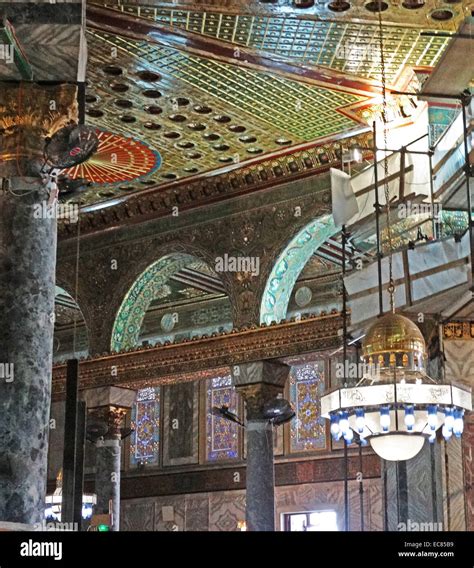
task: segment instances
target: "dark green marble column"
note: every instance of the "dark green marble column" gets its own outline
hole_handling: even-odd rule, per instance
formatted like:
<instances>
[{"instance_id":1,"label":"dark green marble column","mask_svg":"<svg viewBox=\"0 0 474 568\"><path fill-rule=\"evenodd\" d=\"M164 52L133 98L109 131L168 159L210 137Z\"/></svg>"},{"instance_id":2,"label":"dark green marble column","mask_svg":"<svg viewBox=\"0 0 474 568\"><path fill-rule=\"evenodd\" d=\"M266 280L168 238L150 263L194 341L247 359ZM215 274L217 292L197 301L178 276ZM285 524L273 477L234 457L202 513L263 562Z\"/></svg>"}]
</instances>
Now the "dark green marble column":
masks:
<instances>
[{"instance_id":1,"label":"dark green marble column","mask_svg":"<svg viewBox=\"0 0 474 568\"><path fill-rule=\"evenodd\" d=\"M440 444L436 443L432 445L426 440L421 452L411 460L396 462L383 461L383 469L382 469L384 489L385 530L394 531L443 530L443 508L442 504L443 492L441 470L441 449Z\"/></svg>"},{"instance_id":2,"label":"dark green marble column","mask_svg":"<svg viewBox=\"0 0 474 568\"><path fill-rule=\"evenodd\" d=\"M41 522L45 505L50 398L54 315L56 245L56 219L44 219L35 217L35 206L46 200L46 193L39 180L34 178L13 178L0 194L0 397L2 408L0 415L0 521L32 524Z\"/></svg>"},{"instance_id":3,"label":"dark green marble column","mask_svg":"<svg viewBox=\"0 0 474 568\"><path fill-rule=\"evenodd\" d=\"M233 381L235 386L244 399L246 404L247 465L246 470L246 515L247 531L275 531L275 490L273 444L273 428L270 422L263 417L264 404L282 393L291 368L284 364L267 361L263 361L238 366L233 368Z\"/></svg>"},{"instance_id":4,"label":"dark green marble column","mask_svg":"<svg viewBox=\"0 0 474 568\"><path fill-rule=\"evenodd\" d=\"M118 531L120 526L120 493L121 471L121 427L128 410L132 407L136 398L136 392L130 389L115 387L101 387L83 392L82 397L88 407L95 426L105 432L96 441L95 486L95 492L97 496L97 502L94 510L94 514L112 514L112 531Z\"/></svg>"}]
</instances>

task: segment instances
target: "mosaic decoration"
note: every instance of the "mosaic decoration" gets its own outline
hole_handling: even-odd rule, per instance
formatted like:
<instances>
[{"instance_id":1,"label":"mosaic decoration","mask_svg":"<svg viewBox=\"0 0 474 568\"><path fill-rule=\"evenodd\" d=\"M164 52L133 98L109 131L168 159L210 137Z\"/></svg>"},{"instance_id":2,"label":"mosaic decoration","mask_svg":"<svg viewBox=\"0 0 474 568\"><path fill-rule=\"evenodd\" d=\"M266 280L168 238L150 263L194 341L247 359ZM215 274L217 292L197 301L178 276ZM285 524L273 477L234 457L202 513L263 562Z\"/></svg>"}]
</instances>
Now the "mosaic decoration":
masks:
<instances>
[{"instance_id":1,"label":"mosaic decoration","mask_svg":"<svg viewBox=\"0 0 474 568\"><path fill-rule=\"evenodd\" d=\"M111 351L120 351L137 346L142 325L147 309L170 277L196 259L190 255L180 253L166 256L152 264L137 280L127 294L120 308L114 325L111 343Z\"/></svg>"},{"instance_id":2,"label":"mosaic decoration","mask_svg":"<svg viewBox=\"0 0 474 568\"><path fill-rule=\"evenodd\" d=\"M240 407L238 396L232 384L232 379L230 375L226 375L213 378L207 381L206 397L206 457L207 461L216 461L236 459L240 457L239 446L239 425L218 416L214 416L211 411L213 407L218 407L227 406L231 412L239 415Z\"/></svg>"},{"instance_id":3,"label":"mosaic decoration","mask_svg":"<svg viewBox=\"0 0 474 568\"><path fill-rule=\"evenodd\" d=\"M290 242L278 258L267 281L261 304L260 323L269 324L273 321L279 322L286 317L290 297L299 275L313 254L327 239L335 234L339 230L334 224L332 215L324 215L303 228Z\"/></svg>"},{"instance_id":4,"label":"mosaic decoration","mask_svg":"<svg viewBox=\"0 0 474 568\"><path fill-rule=\"evenodd\" d=\"M379 31L377 23L340 22L318 19L303 19L292 17L243 14L227 14L220 12L204 12L126 5L122 5L117 8L128 13L151 19L162 25L204 35L317 66L322 66L367 78L380 79L381 71L379 48ZM389 83L394 83L405 65L416 67L425 66L434 67L451 38L444 36L420 35L420 29L398 25L391 25L384 28L384 43L390 51L390 57L386 59L386 75Z\"/></svg>"},{"instance_id":5,"label":"mosaic decoration","mask_svg":"<svg viewBox=\"0 0 474 568\"><path fill-rule=\"evenodd\" d=\"M429 117L429 138L431 147L435 146L438 141L454 121L460 111L460 107L430 105L428 109Z\"/></svg>"},{"instance_id":6,"label":"mosaic decoration","mask_svg":"<svg viewBox=\"0 0 474 568\"><path fill-rule=\"evenodd\" d=\"M443 325L443 338L446 340L460 340L458 339L466 340L470 340L474 339L474 322L450 322Z\"/></svg>"},{"instance_id":7,"label":"mosaic decoration","mask_svg":"<svg viewBox=\"0 0 474 568\"><path fill-rule=\"evenodd\" d=\"M324 392L325 388L324 361L318 361L292 367L290 375L290 400L295 409L296 416L290 423L290 452L297 452L326 449L326 427L325 422L320 413L320 398Z\"/></svg>"},{"instance_id":8,"label":"mosaic decoration","mask_svg":"<svg viewBox=\"0 0 474 568\"><path fill-rule=\"evenodd\" d=\"M131 181L156 171L161 166L161 158L158 152L154 152L145 144L131 138L125 138L111 133L98 130L99 146L97 151L89 160L74 167L63 170L62 173L73 179L82 178L97 184L104 184Z\"/></svg>"},{"instance_id":9,"label":"mosaic decoration","mask_svg":"<svg viewBox=\"0 0 474 568\"><path fill-rule=\"evenodd\" d=\"M150 387L138 390L137 400L132 409L132 414L131 427L134 431L131 437L130 454L130 464L135 467L143 464L154 465L159 465L160 423L160 387Z\"/></svg>"}]
</instances>

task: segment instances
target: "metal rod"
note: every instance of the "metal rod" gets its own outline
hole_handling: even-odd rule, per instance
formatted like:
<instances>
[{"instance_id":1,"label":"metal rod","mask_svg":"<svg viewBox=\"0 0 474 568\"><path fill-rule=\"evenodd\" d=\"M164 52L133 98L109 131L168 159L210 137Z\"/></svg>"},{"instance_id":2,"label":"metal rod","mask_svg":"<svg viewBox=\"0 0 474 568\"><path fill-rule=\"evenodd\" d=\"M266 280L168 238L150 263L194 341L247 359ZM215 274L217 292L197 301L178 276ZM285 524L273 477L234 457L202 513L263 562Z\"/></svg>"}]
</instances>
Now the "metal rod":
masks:
<instances>
[{"instance_id":1,"label":"metal rod","mask_svg":"<svg viewBox=\"0 0 474 568\"><path fill-rule=\"evenodd\" d=\"M81 530L82 516L82 508L84 477L85 434L86 424L86 403L80 400L77 404L77 421L76 444L75 470L74 481L75 489L74 500L74 517L73 521L79 532Z\"/></svg>"},{"instance_id":2,"label":"metal rod","mask_svg":"<svg viewBox=\"0 0 474 568\"><path fill-rule=\"evenodd\" d=\"M347 442L344 437L344 469L345 473L344 478L344 531L347 532L349 531L349 509L348 486L348 455Z\"/></svg>"},{"instance_id":3,"label":"metal rod","mask_svg":"<svg viewBox=\"0 0 474 568\"><path fill-rule=\"evenodd\" d=\"M362 449L362 445L360 437L359 440L359 491L360 513L360 530L364 532L364 497L363 476L363 468Z\"/></svg>"},{"instance_id":4,"label":"metal rod","mask_svg":"<svg viewBox=\"0 0 474 568\"><path fill-rule=\"evenodd\" d=\"M471 274L471 291L474 291L474 243L473 239L474 235L473 226L471 200L470 179L471 170L468 143L468 129L466 108L470 101L470 97L464 97L462 100L462 110L463 122L464 142L465 164L466 191L467 197L468 221L470 244Z\"/></svg>"},{"instance_id":5,"label":"metal rod","mask_svg":"<svg viewBox=\"0 0 474 568\"><path fill-rule=\"evenodd\" d=\"M343 264L342 269L342 304L343 326L343 359L344 369L346 369L347 351L347 298L345 286L344 282L344 278L346 273L346 248L347 234L344 224L342 227L342 260ZM347 382L347 378L348 377L344 376L345 382Z\"/></svg>"},{"instance_id":6,"label":"metal rod","mask_svg":"<svg viewBox=\"0 0 474 568\"><path fill-rule=\"evenodd\" d=\"M382 282L381 250L380 227L380 206L379 199L378 176L377 150L376 141L376 123L374 120L373 125L374 158L374 174L375 196L375 210L376 232L377 254L378 280L379 315L383 315L383 300L382 291L383 287Z\"/></svg>"},{"instance_id":7,"label":"metal rod","mask_svg":"<svg viewBox=\"0 0 474 568\"><path fill-rule=\"evenodd\" d=\"M435 215L434 187L433 170L433 166L432 161L433 151L429 155L429 165L430 187L430 198L432 210L432 224L433 238L436 240L438 237L438 227L437 220L439 224L439 210L436 216ZM438 217L438 219L435 218Z\"/></svg>"},{"instance_id":8,"label":"metal rod","mask_svg":"<svg viewBox=\"0 0 474 568\"><path fill-rule=\"evenodd\" d=\"M399 199L402 200L405 195L405 181L406 159L406 155L407 151L405 146L400 149L400 170L399 193Z\"/></svg>"},{"instance_id":9,"label":"metal rod","mask_svg":"<svg viewBox=\"0 0 474 568\"><path fill-rule=\"evenodd\" d=\"M422 151L408 150L406 146L397 150L393 149L387 149L386 151L392 153L396 153L404 151L405 153L423 155L429 155L429 151ZM384 151L386 150L383 148L376 148L377 151L382 150L380 151Z\"/></svg>"},{"instance_id":10,"label":"metal rod","mask_svg":"<svg viewBox=\"0 0 474 568\"><path fill-rule=\"evenodd\" d=\"M426 133L420 136L414 140L410 142L406 145L406 149L407 148L420 140L424 138L429 136L429 132L426 132Z\"/></svg>"},{"instance_id":11,"label":"metal rod","mask_svg":"<svg viewBox=\"0 0 474 568\"><path fill-rule=\"evenodd\" d=\"M78 372L78 359L69 359L67 363L66 388L65 419L64 439L63 462L63 480L62 503L62 510L61 521L70 523L74 522L75 486L76 435L77 421Z\"/></svg>"},{"instance_id":12,"label":"metal rod","mask_svg":"<svg viewBox=\"0 0 474 568\"><path fill-rule=\"evenodd\" d=\"M464 95L452 95L440 93L421 93L401 91L395 90L391 90L390 93L397 95L403 95L410 96L432 98L441 98L457 100L462 100Z\"/></svg>"}]
</instances>

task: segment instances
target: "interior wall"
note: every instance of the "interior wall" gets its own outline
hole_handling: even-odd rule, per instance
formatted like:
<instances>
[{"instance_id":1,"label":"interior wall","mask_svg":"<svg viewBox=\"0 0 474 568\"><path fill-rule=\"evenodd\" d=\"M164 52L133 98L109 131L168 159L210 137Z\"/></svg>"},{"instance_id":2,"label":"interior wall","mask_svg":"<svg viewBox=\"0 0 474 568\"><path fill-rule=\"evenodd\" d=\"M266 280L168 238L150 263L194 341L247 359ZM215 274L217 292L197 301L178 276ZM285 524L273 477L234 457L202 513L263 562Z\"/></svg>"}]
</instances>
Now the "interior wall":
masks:
<instances>
[{"instance_id":1,"label":"interior wall","mask_svg":"<svg viewBox=\"0 0 474 568\"><path fill-rule=\"evenodd\" d=\"M446 447L447 467L445 473L447 480L447 488L445 520L447 530L474 530L474 463L473 459L474 437L474 420L473 413L468 413L465 419L465 430L461 440L450 440ZM472 332L470 323L445 325L444 342L443 346L446 359L445 364L446 379L455 383L464 383L474 388L474 338L452 339L445 338L454 325L456 333L462 333L462 337L470 336Z\"/></svg>"},{"instance_id":2,"label":"interior wall","mask_svg":"<svg viewBox=\"0 0 474 568\"><path fill-rule=\"evenodd\" d=\"M238 521L245 521L245 490L227 491L167 496L122 501L121 510L121 531L238 531ZM281 517L283 513L324 510L330 509L337 511L339 528L342 529L344 514L344 482L329 482L276 487L276 528L281 531ZM364 481L363 505L364 531L383 531L382 498L381 479L370 479ZM361 526L359 484L355 481L349 481L349 492L350 530L360 530Z\"/></svg>"}]
</instances>

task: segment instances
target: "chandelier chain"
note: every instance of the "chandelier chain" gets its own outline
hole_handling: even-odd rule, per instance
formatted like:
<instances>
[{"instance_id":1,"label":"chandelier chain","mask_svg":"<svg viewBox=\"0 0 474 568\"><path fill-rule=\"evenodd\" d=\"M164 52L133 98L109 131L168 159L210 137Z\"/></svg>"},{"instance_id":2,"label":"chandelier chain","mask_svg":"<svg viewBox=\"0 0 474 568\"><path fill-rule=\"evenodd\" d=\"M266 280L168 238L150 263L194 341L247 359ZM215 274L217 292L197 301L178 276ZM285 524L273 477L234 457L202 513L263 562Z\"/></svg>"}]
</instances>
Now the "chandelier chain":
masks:
<instances>
[{"instance_id":1,"label":"chandelier chain","mask_svg":"<svg viewBox=\"0 0 474 568\"><path fill-rule=\"evenodd\" d=\"M389 252L389 285L388 290L390 298L390 308L393 313L395 310L395 304L394 300L395 286L393 278L393 264L392 260L393 253L392 230L391 224L390 205L389 172L387 149L388 145L387 134L387 99L386 76L384 47L383 28L381 1L379 0L378 18L379 36L379 43L382 87L382 114L384 145L384 158L383 162L384 172L384 189L387 229L387 236Z\"/></svg>"}]
</instances>

